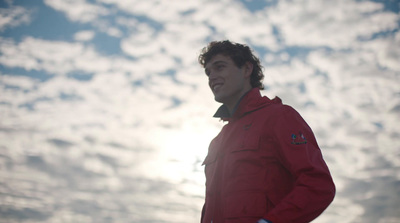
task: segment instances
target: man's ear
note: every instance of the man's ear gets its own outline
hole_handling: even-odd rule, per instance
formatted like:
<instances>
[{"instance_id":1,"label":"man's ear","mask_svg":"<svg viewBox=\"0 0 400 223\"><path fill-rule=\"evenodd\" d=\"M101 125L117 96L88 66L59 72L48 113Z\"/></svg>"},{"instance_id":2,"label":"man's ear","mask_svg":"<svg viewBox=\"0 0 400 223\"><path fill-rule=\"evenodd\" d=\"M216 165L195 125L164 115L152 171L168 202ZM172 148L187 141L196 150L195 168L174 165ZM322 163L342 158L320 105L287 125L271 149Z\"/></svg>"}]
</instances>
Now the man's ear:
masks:
<instances>
[{"instance_id":1,"label":"man's ear","mask_svg":"<svg viewBox=\"0 0 400 223\"><path fill-rule=\"evenodd\" d=\"M251 62L247 62L244 64L245 68L245 77L250 77L252 73L253 69L253 64Z\"/></svg>"}]
</instances>

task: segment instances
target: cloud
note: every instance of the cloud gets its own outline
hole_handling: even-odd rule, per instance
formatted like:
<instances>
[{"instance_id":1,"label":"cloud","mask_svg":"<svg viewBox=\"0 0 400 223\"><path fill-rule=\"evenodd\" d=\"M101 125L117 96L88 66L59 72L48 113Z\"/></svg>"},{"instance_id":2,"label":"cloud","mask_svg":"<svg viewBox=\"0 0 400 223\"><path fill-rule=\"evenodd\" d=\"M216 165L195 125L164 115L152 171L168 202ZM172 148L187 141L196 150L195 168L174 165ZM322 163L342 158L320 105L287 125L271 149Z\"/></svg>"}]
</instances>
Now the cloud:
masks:
<instances>
[{"instance_id":1,"label":"cloud","mask_svg":"<svg viewBox=\"0 0 400 223\"><path fill-rule=\"evenodd\" d=\"M252 12L237 1L130 1L105 0L95 1L45 1L46 5L66 16L76 28L60 35L74 37L70 40L50 40L44 32L40 37L25 33L21 37L0 37L0 63L4 69L0 74L0 138L1 162L14 166L11 172L45 188L57 188L68 194L64 209L81 203L89 215L74 210L70 212L86 221L94 220L87 216L98 216L97 222L107 218L108 214L99 210L118 210L117 220L123 218L141 222L174 219L178 222L196 221L201 208L204 180L201 164L210 141L224 124L210 117L220 105L214 102L202 68L197 63L197 55L208 41L227 38L248 44L255 49L265 67L267 89L261 92L270 97L277 95L300 112L315 132L338 188L338 193L334 203L316 222L377 220L378 213L369 202L384 197L391 204L397 203L387 194L395 194L394 187L390 191L380 190L380 184L365 186L375 178L391 185L398 181L399 120L400 102L398 91L399 69L399 49L398 14L384 10L383 4L369 1L280 1ZM27 10L18 5L1 12L5 22L0 27L5 30L27 23L23 15ZM122 53L110 55L100 51L103 47L110 47L109 39ZM49 222L59 221L58 216L70 216L61 211L47 218ZM8 181L12 188L18 183L10 174ZM50 76L44 81L34 77L37 73ZM358 185L363 185L363 193L354 193ZM39 203L35 203L40 210L52 210ZM89 204L92 199L98 200L97 207ZM107 40L98 41L104 34L108 35ZM53 190L51 197L58 200L57 194ZM25 165L32 171L27 174Z\"/></svg>"},{"instance_id":2,"label":"cloud","mask_svg":"<svg viewBox=\"0 0 400 223\"><path fill-rule=\"evenodd\" d=\"M118 9L122 11L127 12L132 15L140 16L144 16L158 22L165 23L173 21L178 21L182 15L189 13L193 10L198 9L202 2L194 1L182 1L182 0L171 2L167 2L154 0L144 1L137 0L131 1L107 0L101 0L100 2L107 4L115 5Z\"/></svg>"},{"instance_id":3,"label":"cloud","mask_svg":"<svg viewBox=\"0 0 400 223\"><path fill-rule=\"evenodd\" d=\"M396 73L400 71L400 65L398 62L399 57L400 59L400 54L398 50L396 50L400 48L400 33L396 32L393 36L377 39L376 41L367 42L369 43L364 45L364 48L372 53L373 52L377 52L377 55L375 55L379 65L380 66L384 69L387 69ZM392 73L392 75L397 75L394 73Z\"/></svg>"},{"instance_id":4,"label":"cloud","mask_svg":"<svg viewBox=\"0 0 400 223\"><path fill-rule=\"evenodd\" d=\"M100 54L91 47L78 42L74 43L69 42L44 40L31 37L27 37L17 44L11 39L3 39L0 43L0 63L8 67L14 67L23 68L29 71L31 70L44 71L48 74L57 74L61 75L73 72L82 72L89 73L106 72L114 69L113 61L114 59ZM115 59L118 60L115 64L125 63L124 59Z\"/></svg>"},{"instance_id":5,"label":"cloud","mask_svg":"<svg viewBox=\"0 0 400 223\"><path fill-rule=\"evenodd\" d=\"M89 41L93 39L95 35L95 32L93 31L87 30L83 30L85 31L80 31L76 33L75 32L74 39L77 41Z\"/></svg>"},{"instance_id":6,"label":"cloud","mask_svg":"<svg viewBox=\"0 0 400 223\"><path fill-rule=\"evenodd\" d=\"M291 45L314 46L312 47L324 46L334 48L351 48L358 43L359 38L369 38L376 33L394 30L398 27L397 21L400 15L387 11L383 11L383 4L366 1L359 2L355 1L346 1L342 0L333 2L320 0L322 1L281 1L276 8L271 8L264 12L259 13L264 13L270 17L273 23L277 25L284 38L285 44Z\"/></svg>"},{"instance_id":7,"label":"cloud","mask_svg":"<svg viewBox=\"0 0 400 223\"><path fill-rule=\"evenodd\" d=\"M0 32L3 32L4 30L22 25L26 25L30 23L32 19L32 11L20 6L14 6L12 5L8 8L0 8Z\"/></svg>"},{"instance_id":8,"label":"cloud","mask_svg":"<svg viewBox=\"0 0 400 223\"><path fill-rule=\"evenodd\" d=\"M109 10L103 6L95 4L91 4L84 0L44 0L44 3L53 8L66 14L67 17L73 21L81 22L83 23L92 22L102 16L105 16L109 14Z\"/></svg>"}]
</instances>

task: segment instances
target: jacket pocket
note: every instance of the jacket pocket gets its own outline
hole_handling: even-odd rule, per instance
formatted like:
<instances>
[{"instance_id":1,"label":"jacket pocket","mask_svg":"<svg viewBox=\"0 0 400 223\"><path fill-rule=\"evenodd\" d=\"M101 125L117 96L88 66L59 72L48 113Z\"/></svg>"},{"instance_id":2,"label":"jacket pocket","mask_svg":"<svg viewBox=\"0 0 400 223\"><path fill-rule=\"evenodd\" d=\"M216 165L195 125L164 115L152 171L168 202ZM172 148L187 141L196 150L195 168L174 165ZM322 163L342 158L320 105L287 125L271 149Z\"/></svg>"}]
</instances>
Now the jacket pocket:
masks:
<instances>
[{"instance_id":1,"label":"jacket pocket","mask_svg":"<svg viewBox=\"0 0 400 223\"><path fill-rule=\"evenodd\" d=\"M203 165L207 165L205 166L215 163L216 160L218 155L219 147L218 137L216 137L210 144L209 148L208 149L208 153L202 164Z\"/></svg>"},{"instance_id":2,"label":"jacket pocket","mask_svg":"<svg viewBox=\"0 0 400 223\"><path fill-rule=\"evenodd\" d=\"M267 171L266 166L265 160L261 154L261 150L259 146L259 135L249 135L243 146L236 146L231 148L230 152L226 154L227 158L225 159L225 163L224 167L225 173L226 189L229 193L235 191L255 191L263 189L265 176Z\"/></svg>"},{"instance_id":3,"label":"jacket pocket","mask_svg":"<svg viewBox=\"0 0 400 223\"><path fill-rule=\"evenodd\" d=\"M206 166L211 164L215 162L217 157L216 154L213 154L209 153L204 160L202 164L202 165L206 165Z\"/></svg>"},{"instance_id":4,"label":"jacket pocket","mask_svg":"<svg viewBox=\"0 0 400 223\"><path fill-rule=\"evenodd\" d=\"M258 150L259 148L259 142L260 136L257 134L252 135L246 134L246 135L241 137L238 143L238 144L232 146L231 152L250 151Z\"/></svg>"},{"instance_id":5,"label":"jacket pocket","mask_svg":"<svg viewBox=\"0 0 400 223\"><path fill-rule=\"evenodd\" d=\"M218 146L219 144L215 142L215 138L210 144L209 150L207 155L205 159L201 165L205 165L205 169L204 170L206 178L206 193L207 195L211 195L215 193L215 186L217 182L217 176L218 174L217 170Z\"/></svg>"},{"instance_id":6,"label":"jacket pocket","mask_svg":"<svg viewBox=\"0 0 400 223\"><path fill-rule=\"evenodd\" d=\"M259 146L259 136L255 135L249 137L241 144L233 146L227 155L228 156L227 163L228 170L232 171L231 174L236 175L248 175L259 171L262 164Z\"/></svg>"},{"instance_id":7,"label":"jacket pocket","mask_svg":"<svg viewBox=\"0 0 400 223\"><path fill-rule=\"evenodd\" d=\"M226 195L225 204L224 215L226 219L239 218L246 218L253 217L260 218L266 213L267 209L267 204L264 192L257 191L251 192L253 191L241 191L233 194Z\"/></svg>"}]
</instances>

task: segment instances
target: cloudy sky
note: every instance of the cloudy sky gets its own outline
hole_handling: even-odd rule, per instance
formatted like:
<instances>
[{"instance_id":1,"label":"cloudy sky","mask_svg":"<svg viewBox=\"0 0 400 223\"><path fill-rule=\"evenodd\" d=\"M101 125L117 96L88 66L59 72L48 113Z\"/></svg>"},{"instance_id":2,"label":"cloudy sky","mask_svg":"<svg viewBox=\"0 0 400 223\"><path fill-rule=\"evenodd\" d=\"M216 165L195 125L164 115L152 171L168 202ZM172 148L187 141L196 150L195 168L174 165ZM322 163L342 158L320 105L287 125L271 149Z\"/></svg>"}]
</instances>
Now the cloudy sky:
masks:
<instances>
[{"instance_id":1,"label":"cloudy sky","mask_svg":"<svg viewBox=\"0 0 400 223\"><path fill-rule=\"evenodd\" d=\"M252 46L264 66L266 89L261 94L271 97L278 96L299 111L313 129L337 186L337 195L333 203L315 222L321 223L342 222L400 222L400 17L398 0L223 0L219 1L203 0L194 1L178 0L42 0L38 1L3 0L0 6L0 222L160 222L171 223L198 222L204 197L204 178L201 163L206 154L209 143L224 124L211 117L220 104L215 103L202 68L196 62L200 51L209 41L227 39Z\"/></svg>"}]
</instances>

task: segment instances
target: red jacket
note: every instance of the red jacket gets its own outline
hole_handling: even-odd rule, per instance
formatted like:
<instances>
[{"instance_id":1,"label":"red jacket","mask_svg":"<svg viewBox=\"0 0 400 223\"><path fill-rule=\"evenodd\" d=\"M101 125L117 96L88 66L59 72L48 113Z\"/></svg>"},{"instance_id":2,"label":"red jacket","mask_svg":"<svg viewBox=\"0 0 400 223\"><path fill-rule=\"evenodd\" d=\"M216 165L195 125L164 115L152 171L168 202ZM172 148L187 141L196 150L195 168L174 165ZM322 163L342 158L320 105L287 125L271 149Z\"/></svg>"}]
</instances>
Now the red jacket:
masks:
<instances>
[{"instance_id":1,"label":"red jacket","mask_svg":"<svg viewBox=\"0 0 400 223\"><path fill-rule=\"evenodd\" d=\"M204 160L206 180L206 193L202 216L202 223L256 223L259 219L263 218L276 223L296 223L309 222L322 213L333 200L335 193L335 186L312 131L299 114L292 108L283 104L279 98L271 100L266 97L261 97L259 90L255 88L243 97L232 117L219 117L228 122L223 128L217 137L212 140L206 159ZM222 105L216 115L226 109Z\"/></svg>"}]
</instances>

